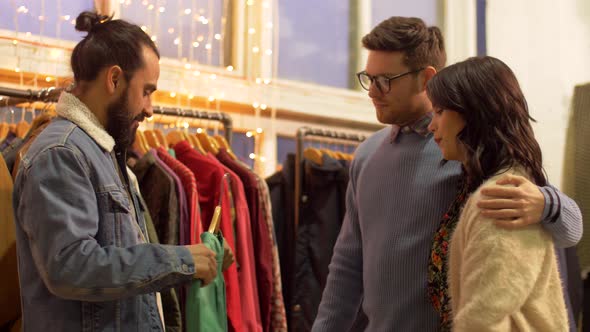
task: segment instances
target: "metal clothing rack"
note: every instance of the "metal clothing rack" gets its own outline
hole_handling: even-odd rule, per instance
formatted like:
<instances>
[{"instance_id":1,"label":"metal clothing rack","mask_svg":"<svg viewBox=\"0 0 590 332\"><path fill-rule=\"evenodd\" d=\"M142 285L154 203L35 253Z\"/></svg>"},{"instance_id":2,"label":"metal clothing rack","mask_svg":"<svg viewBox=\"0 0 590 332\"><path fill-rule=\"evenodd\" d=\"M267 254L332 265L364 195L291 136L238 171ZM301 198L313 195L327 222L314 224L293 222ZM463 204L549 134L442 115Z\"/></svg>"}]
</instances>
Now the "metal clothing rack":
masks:
<instances>
[{"instance_id":1,"label":"metal clothing rack","mask_svg":"<svg viewBox=\"0 0 590 332\"><path fill-rule=\"evenodd\" d=\"M164 115L185 117L198 119L202 119L221 122L224 128L224 135L229 144L231 145L232 132L233 128L233 122L230 116L222 112L212 112L201 110L154 106L153 112ZM25 89L18 89L3 87L0 86L0 106L2 106L2 101L3 97L16 98L17 100L12 104L16 104L24 102L42 101L43 102L57 102L60 95L66 89L52 87L39 90ZM9 105L7 100L6 105Z\"/></svg>"},{"instance_id":2,"label":"metal clothing rack","mask_svg":"<svg viewBox=\"0 0 590 332\"><path fill-rule=\"evenodd\" d=\"M304 142L308 137L325 138L329 138L344 141L348 141L362 143L366 138L364 135L354 134L336 131L320 129L306 127L302 127L297 130L296 143L295 168L295 214L295 229L297 229L299 221L299 208L302 185L302 167L301 163L303 154Z\"/></svg>"}]
</instances>

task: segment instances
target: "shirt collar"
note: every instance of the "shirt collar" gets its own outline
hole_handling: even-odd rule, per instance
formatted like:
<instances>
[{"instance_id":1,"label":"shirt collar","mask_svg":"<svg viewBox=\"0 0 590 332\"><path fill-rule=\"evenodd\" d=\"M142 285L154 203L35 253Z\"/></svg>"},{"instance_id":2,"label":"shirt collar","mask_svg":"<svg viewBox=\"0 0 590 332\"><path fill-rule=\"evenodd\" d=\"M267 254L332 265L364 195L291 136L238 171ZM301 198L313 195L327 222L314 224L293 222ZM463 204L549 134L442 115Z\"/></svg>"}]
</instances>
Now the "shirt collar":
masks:
<instances>
[{"instance_id":1,"label":"shirt collar","mask_svg":"<svg viewBox=\"0 0 590 332\"><path fill-rule=\"evenodd\" d=\"M395 141L398 136L400 132L404 134L408 134L413 132L423 137L426 137L430 135L430 130L429 132L428 127L432 119L432 113L428 112L421 118L415 122L413 124L401 127L394 125L392 126L391 137L391 144Z\"/></svg>"}]
</instances>

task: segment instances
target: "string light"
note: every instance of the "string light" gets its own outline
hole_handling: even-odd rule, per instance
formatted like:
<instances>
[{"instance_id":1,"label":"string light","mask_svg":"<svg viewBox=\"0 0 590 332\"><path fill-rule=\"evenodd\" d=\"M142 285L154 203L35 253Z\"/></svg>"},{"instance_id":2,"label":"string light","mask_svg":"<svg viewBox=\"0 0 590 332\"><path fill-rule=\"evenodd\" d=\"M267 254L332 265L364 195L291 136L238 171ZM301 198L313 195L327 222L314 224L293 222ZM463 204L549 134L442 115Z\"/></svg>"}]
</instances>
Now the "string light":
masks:
<instances>
[{"instance_id":1,"label":"string light","mask_svg":"<svg viewBox=\"0 0 590 332\"><path fill-rule=\"evenodd\" d=\"M19 71L20 73L20 68L19 67L15 67L14 71L18 73Z\"/></svg>"},{"instance_id":2,"label":"string light","mask_svg":"<svg viewBox=\"0 0 590 332\"><path fill-rule=\"evenodd\" d=\"M254 108L258 108L260 105L258 102L254 102L252 105Z\"/></svg>"},{"instance_id":3,"label":"string light","mask_svg":"<svg viewBox=\"0 0 590 332\"><path fill-rule=\"evenodd\" d=\"M157 36L155 35L154 34L151 38L152 41L156 42L157 40Z\"/></svg>"},{"instance_id":4,"label":"string light","mask_svg":"<svg viewBox=\"0 0 590 332\"><path fill-rule=\"evenodd\" d=\"M188 121L187 123L186 121L182 123L182 126L186 129L190 128L189 127Z\"/></svg>"},{"instance_id":5,"label":"string light","mask_svg":"<svg viewBox=\"0 0 590 332\"><path fill-rule=\"evenodd\" d=\"M171 27L172 28L170 28L167 30L169 34L173 34L175 30L175 29Z\"/></svg>"},{"instance_id":6,"label":"string light","mask_svg":"<svg viewBox=\"0 0 590 332\"><path fill-rule=\"evenodd\" d=\"M174 45L179 45L180 43L180 39L179 38L175 38L174 41Z\"/></svg>"},{"instance_id":7,"label":"string light","mask_svg":"<svg viewBox=\"0 0 590 332\"><path fill-rule=\"evenodd\" d=\"M209 21L207 21L209 20L205 18L200 22L204 25L207 25Z\"/></svg>"},{"instance_id":8,"label":"string light","mask_svg":"<svg viewBox=\"0 0 590 332\"><path fill-rule=\"evenodd\" d=\"M164 13L165 11L165 7L159 7L159 11L160 13Z\"/></svg>"},{"instance_id":9,"label":"string light","mask_svg":"<svg viewBox=\"0 0 590 332\"><path fill-rule=\"evenodd\" d=\"M215 101L215 97L214 96L210 96L209 95L208 100L211 102Z\"/></svg>"},{"instance_id":10,"label":"string light","mask_svg":"<svg viewBox=\"0 0 590 332\"><path fill-rule=\"evenodd\" d=\"M271 55L272 54L272 50L271 49L267 49L266 52L267 55Z\"/></svg>"},{"instance_id":11,"label":"string light","mask_svg":"<svg viewBox=\"0 0 590 332\"><path fill-rule=\"evenodd\" d=\"M193 94L189 94L188 97L189 100L191 100L195 97L194 96Z\"/></svg>"},{"instance_id":12,"label":"string light","mask_svg":"<svg viewBox=\"0 0 590 332\"><path fill-rule=\"evenodd\" d=\"M51 82L52 80L52 78L48 76L45 78L46 83L47 82Z\"/></svg>"},{"instance_id":13,"label":"string light","mask_svg":"<svg viewBox=\"0 0 590 332\"><path fill-rule=\"evenodd\" d=\"M204 36L203 35L199 35L197 38L198 43L199 42L202 42L204 40Z\"/></svg>"},{"instance_id":14,"label":"string light","mask_svg":"<svg viewBox=\"0 0 590 332\"><path fill-rule=\"evenodd\" d=\"M207 43L205 46L206 49L209 50L213 47L212 46L210 43Z\"/></svg>"},{"instance_id":15,"label":"string light","mask_svg":"<svg viewBox=\"0 0 590 332\"><path fill-rule=\"evenodd\" d=\"M147 117L146 119L149 123L150 122L153 120L153 116L149 116L151 117Z\"/></svg>"},{"instance_id":16,"label":"string light","mask_svg":"<svg viewBox=\"0 0 590 332\"><path fill-rule=\"evenodd\" d=\"M184 10L184 14L187 15L191 14L192 10L189 8L188 8Z\"/></svg>"},{"instance_id":17,"label":"string light","mask_svg":"<svg viewBox=\"0 0 590 332\"><path fill-rule=\"evenodd\" d=\"M234 69L234 67L230 65L226 67L226 70L230 72L232 72Z\"/></svg>"},{"instance_id":18,"label":"string light","mask_svg":"<svg viewBox=\"0 0 590 332\"><path fill-rule=\"evenodd\" d=\"M38 18L39 21L44 21L45 19L46 18L42 15L38 16Z\"/></svg>"},{"instance_id":19,"label":"string light","mask_svg":"<svg viewBox=\"0 0 590 332\"><path fill-rule=\"evenodd\" d=\"M200 133L198 134L203 133L203 129L201 128L197 128L197 133Z\"/></svg>"},{"instance_id":20,"label":"string light","mask_svg":"<svg viewBox=\"0 0 590 332\"><path fill-rule=\"evenodd\" d=\"M254 28L249 28L248 31L248 33L252 35L256 33L256 29Z\"/></svg>"},{"instance_id":21,"label":"string light","mask_svg":"<svg viewBox=\"0 0 590 332\"><path fill-rule=\"evenodd\" d=\"M253 135L251 131L247 131L246 134L247 138L248 136L249 138L253 136Z\"/></svg>"},{"instance_id":22,"label":"string light","mask_svg":"<svg viewBox=\"0 0 590 332\"><path fill-rule=\"evenodd\" d=\"M260 50L259 47L256 46L252 48L253 53L259 53Z\"/></svg>"},{"instance_id":23,"label":"string light","mask_svg":"<svg viewBox=\"0 0 590 332\"><path fill-rule=\"evenodd\" d=\"M259 135L260 134L263 132L263 129L261 128L257 128L256 131Z\"/></svg>"},{"instance_id":24,"label":"string light","mask_svg":"<svg viewBox=\"0 0 590 332\"><path fill-rule=\"evenodd\" d=\"M15 46L16 44L17 46L18 42L17 40L13 40L12 42Z\"/></svg>"},{"instance_id":25,"label":"string light","mask_svg":"<svg viewBox=\"0 0 590 332\"><path fill-rule=\"evenodd\" d=\"M27 11L29 11L27 7L23 6L20 6L19 8L18 6L17 13L21 13L25 14L29 12Z\"/></svg>"},{"instance_id":26,"label":"string light","mask_svg":"<svg viewBox=\"0 0 590 332\"><path fill-rule=\"evenodd\" d=\"M199 42L195 42L197 41L193 42L193 44L192 44L194 48L200 47L198 46L200 45Z\"/></svg>"},{"instance_id":27,"label":"string light","mask_svg":"<svg viewBox=\"0 0 590 332\"><path fill-rule=\"evenodd\" d=\"M262 83L262 79L260 78L256 78L255 82L257 83L255 84L261 84Z\"/></svg>"},{"instance_id":28,"label":"string light","mask_svg":"<svg viewBox=\"0 0 590 332\"><path fill-rule=\"evenodd\" d=\"M211 80L216 80L217 76L216 74L211 74L210 76Z\"/></svg>"},{"instance_id":29,"label":"string light","mask_svg":"<svg viewBox=\"0 0 590 332\"><path fill-rule=\"evenodd\" d=\"M148 10L153 10L154 9L154 5L152 4L151 3L148 7Z\"/></svg>"},{"instance_id":30,"label":"string light","mask_svg":"<svg viewBox=\"0 0 590 332\"><path fill-rule=\"evenodd\" d=\"M254 1L252 0L247 0L247 4L248 6L252 6L254 3Z\"/></svg>"},{"instance_id":31,"label":"string light","mask_svg":"<svg viewBox=\"0 0 590 332\"><path fill-rule=\"evenodd\" d=\"M200 71L196 70L193 72L193 76L200 76L201 75Z\"/></svg>"},{"instance_id":32,"label":"string light","mask_svg":"<svg viewBox=\"0 0 590 332\"><path fill-rule=\"evenodd\" d=\"M261 158L260 156L260 161L262 162L266 162L266 157L262 156Z\"/></svg>"},{"instance_id":33,"label":"string light","mask_svg":"<svg viewBox=\"0 0 590 332\"><path fill-rule=\"evenodd\" d=\"M177 94L176 93L176 92L171 92L170 95L170 97L174 98L174 96L175 98Z\"/></svg>"},{"instance_id":34,"label":"string light","mask_svg":"<svg viewBox=\"0 0 590 332\"><path fill-rule=\"evenodd\" d=\"M221 35L219 34L215 34L214 38L217 40L220 40L221 39Z\"/></svg>"},{"instance_id":35,"label":"string light","mask_svg":"<svg viewBox=\"0 0 590 332\"><path fill-rule=\"evenodd\" d=\"M143 25L142 27L141 25L141 30L145 32L146 30L147 32L147 27Z\"/></svg>"},{"instance_id":36,"label":"string light","mask_svg":"<svg viewBox=\"0 0 590 332\"><path fill-rule=\"evenodd\" d=\"M250 159L255 159L256 157L256 155L254 153L250 153L249 156Z\"/></svg>"},{"instance_id":37,"label":"string light","mask_svg":"<svg viewBox=\"0 0 590 332\"><path fill-rule=\"evenodd\" d=\"M63 15L63 19L66 21L69 21L71 17L70 15L66 15L64 17Z\"/></svg>"},{"instance_id":38,"label":"string light","mask_svg":"<svg viewBox=\"0 0 590 332\"><path fill-rule=\"evenodd\" d=\"M74 19L73 19L69 22L73 25L77 24L76 23L76 20Z\"/></svg>"},{"instance_id":39,"label":"string light","mask_svg":"<svg viewBox=\"0 0 590 332\"><path fill-rule=\"evenodd\" d=\"M261 104L260 106L261 110L266 110L267 109L267 105L265 104Z\"/></svg>"},{"instance_id":40,"label":"string light","mask_svg":"<svg viewBox=\"0 0 590 332\"><path fill-rule=\"evenodd\" d=\"M185 69L191 69L192 65L189 63L187 63L184 65Z\"/></svg>"},{"instance_id":41,"label":"string light","mask_svg":"<svg viewBox=\"0 0 590 332\"><path fill-rule=\"evenodd\" d=\"M273 27L273 23L271 22L267 22L266 26L268 30L269 29L272 29Z\"/></svg>"},{"instance_id":42,"label":"string light","mask_svg":"<svg viewBox=\"0 0 590 332\"><path fill-rule=\"evenodd\" d=\"M271 80L269 79L265 79L264 82L265 86L266 85L270 84Z\"/></svg>"}]
</instances>

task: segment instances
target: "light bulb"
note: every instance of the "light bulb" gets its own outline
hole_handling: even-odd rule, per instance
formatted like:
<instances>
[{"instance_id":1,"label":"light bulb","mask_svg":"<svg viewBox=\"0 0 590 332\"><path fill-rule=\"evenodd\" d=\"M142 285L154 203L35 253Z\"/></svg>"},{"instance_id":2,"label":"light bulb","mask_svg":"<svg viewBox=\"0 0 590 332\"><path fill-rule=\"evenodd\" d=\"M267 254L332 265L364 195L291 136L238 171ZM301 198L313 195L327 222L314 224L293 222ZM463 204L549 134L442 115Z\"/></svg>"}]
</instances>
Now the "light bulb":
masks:
<instances>
[{"instance_id":1,"label":"light bulb","mask_svg":"<svg viewBox=\"0 0 590 332\"><path fill-rule=\"evenodd\" d=\"M250 159L255 159L256 157L256 155L254 153L250 153L249 156Z\"/></svg>"},{"instance_id":2,"label":"light bulb","mask_svg":"<svg viewBox=\"0 0 590 332\"><path fill-rule=\"evenodd\" d=\"M215 80L217 77L217 75L215 74L211 74L210 76L211 80Z\"/></svg>"},{"instance_id":3,"label":"light bulb","mask_svg":"<svg viewBox=\"0 0 590 332\"><path fill-rule=\"evenodd\" d=\"M191 100L195 97L191 94L189 94L188 97L189 100Z\"/></svg>"},{"instance_id":4,"label":"light bulb","mask_svg":"<svg viewBox=\"0 0 590 332\"><path fill-rule=\"evenodd\" d=\"M230 65L226 67L227 71L232 72L234 69L234 67Z\"/></svg>"},{"instance_id":5,"label":"light bulb","mask_svg":"<svg viewBox=\"0 0 590 332\"><path fill-rule=\"evenodd\" d=\"M76 23L76 20L74 19L73 19L69 22L73 25L77 24Z\"/></svg>"},{"instance_id":6,"label":"light bulb","mask_svg":"<svg viewBox=\"0 0 590 332\"><path fill-rule=\"evenodd\" d=\"M145 32L146 30L147 32L147 28L144 24L142 27L141 25L141 30Z\"/></svg>"},{"instance_id":7,"label":"light bulb","mask_svg":"<svg viewBox=\"0 0 590 332\"><path fill-rule=\"evenodd\" d=\"M271 55L272 54L272 50L271 49L267 49L266 52L267 55Z\"/></svg>"},{"instance_id":8,"label":"light bulb","mask_svg":"<svg viewBox=\"0 0 590 332\"><path fill-rule=\"evenodd\" d=\"M221 35L219 34L215 34L214 38L217 40L220 40L221 39Z\"/></svg>"},{"instance_id":9,"label":"light bulb","mask_svg":"<svg viewBox=\"0 0 590 332\"><path fill-rule=\"evenodd\" d=\"M20 68L19 67L15 67L14 71L18 73L19 71L20 73Z\"/></svg>"},{"instance_id":10,"label":"light bulb","mask_svg":"<svg viewBox=\"0 0 590 332\"><path fill-rule=\"evenodd\" d=\"M148 10L153 10L154 9L154 5L152 4L151 3L148 7Z\"/></svg>"},{"instance_id":11,"label":"light bulb","mask_svg":"<svg viewBox=\"0 0 590 332\"><path fill-rule=\"evenodd\" d=\"M255 34L256 32L255 28L249 28L248 31L249 34Z\"/></svg>"},{"instance_id":12,"label":"light bulb","mask_svg":"<svg viewBox=\"0 0 590 332\"><path fill-rule=\"evenodd\" d=\"M160 13L164 13L165 11L165 7L159 7L159 11Z\"/></svg>"},{"instance_id":13,"label":"light bulb","mask_svg":"<svg viewBox=\"0 0 590 332\"><path fill-rule=\"evenodd\" d=\"M261 134L263 131L263 129L261 128L257 128L256 132L259 134Z\"/></svg>"},{"instance_id":14,"label":"light bulb","mask_svg":"<svg viewBox=\"0 0 590 332\"><path fill-rule=\"evenodd\" d=\"M261 104L260 106L261 110L266 110L267 109L267 105L265 104Z\"/></svg>"},{"instance_id":15,"label":"light bulb","mask_svg":"<svg viewBox=\"0 0 590 332\"><path fill-rule=\"evenodd\" d=\"M182 123L182 126L186 129L190 128L189 127L188 121L187 123L186 121Z\"/></svg>"},{"instance_id":16,"label":"light bulb","mask_svg":"<svg viewBox=\"0 0 590 332\"><path fill-rule=\"evenodd\" d=\"M209 21L207 20L209 19L203 19L202 22L202 24L207 25Z\"/></svg>"},{"instance_id":17,"label":"light bulb","mask_svg":"<svg viewBox=\"0 0 590 332\"><path fill-rule=\"evenodd\" d=\"M270 79L265 79L264 82L264 84L268 85L271 81Z\"/></svg>"},{"instance_id":18,"label":"light bulb","mask_svg":"<svg viewBox=\"0 0 590 332\"><path fill-rule=\"evenodd\" d=\"M252 105L254 108L258 108L260 105L258 102L254 102Z\"/></svg>"},{"instance_id":19,"label":"light bulb","mask_svg":"<svg viewBox=\"0 0 590 332\"><path fill-rule=\"evenodd\" d=\"M193 72L193 76L200 76L201 72L200 74L200 71L196 70Z\"/></svg>"},{"instance_id":20,"label":"light bulb","mask_svg":"<svg viewBox=\"0 0 590 332\"><path fill-rule=\"evenodd\" d=\"M15 46L16 44L17 46L18 42L17 40L13 40L12 42Z\"/></svg>"},{"instance_id":21,"label":"light bulb","mask_svg":"<svg viewBox=\"0 0 590 332\"><path fill-rule=\"evenodd\" d=\"M202 42L204 40L204 36L202 35L201 35L197 37L197 41L200 42Z\"/></svg>"},{"instance_id":22,"label":"light bulb","mask_svg":"<svg viewBox=\"0 0 590 332\"><path fill-rule=\"evenodd\" d=\"M176 93L176 92L171 92L170 95L170 97L174 98L174 96L175 98L177 94Z\"/></svg>"},{"instance_id":23,"label":"light bulb","mask_svg":"<svg viewBox=\"0 0 590 332\"><path fill-rule=\"evenodd\" d=\"M52 78L48 76L45 78L46 83L47 82L51 82L52 80Z\"/></svg>"},{"instance_id":24,"label":"light bulb","mask_svg":"<svg viewBox=\"0 0 590 332\"><path fill-rule=\"evenodd\" d=\"M259 47L256 46L252 48L253 53L259 53L260 50Z\"/></svg>"},{"instance_id":25,"label":"light bulb","mask_svg":"<svg viewBox=\"0 0 590 332\"><path fill-rule=\"evenodd\" d=\"M69 21L71 17L70 15L66 15L64 17L63 15L63 19L66 21Z\"/></svg>"},{"instance_id":26,"label":"light bulb","mask_svg":"<svg viewBox=\"0 0 590 332\"><path fill-rule=\"evenodd\" d=\"M187 15L188 15L193 11L189 8L188 8L184 10L184 14Z\"/></svg>"},{"instance_id":27,"label":"light bulb","mask_svg":"<svg viewBox=\"0 0 590 332\"><path fill-rule=\"evenodd\" d=\"M185 69L191 69L192 65L189 63L187 63L184 65Z\"/></svg>"},{"instance_id":28,"label":"light bulb","mask_svg":"<svg viewBox=\"0 0 590 332\"><path fill-rule=\"evenodd\" d=\"M149 116L151 117L147 117L146 119L149 123L150 122L153 120L153 116Z\"/></svg>"},{"instance_id":29,"label":"light bulb","mask_svg":"<svg viewBox=\"0 0 590 332\"><path fill-rule=\"evenodd\" d=\"M260 157L260 161L262 162L266 162L266 157Z\"/></svg>"},{"instance_id":30,"label":"light bulb","mask_svg":"<svg viewBox=\"0 0 590 332\"><path fill-rule=\"evenodd\" d=\"M193 44L192 44L194 48L200 47L198 46L200 45L199 42L193 42Z\"/></svg>"},{"instance_id":31,"label":"light bulb","mask_svg":"<svg viewBox=\"0 0 590 332\"><path fill-rule=\"evenodd\" d=\"M175 29L171 27L172 28L170 28L167 30L169 34L173 34L175 30Z\"/></svg>"},{"instance_id":32,"label":"light bulb","mask_svg":"<svg viewBox=\"0 0 590 332\"><path fill-rule=\"evenodd\" d=\"M197 128L197 133L200 133L198 134L203 133L203 129L201 128Z\"/></svg>"},{"instance_id":33,"label":"light bulb","mask_svg":"<svg viewBox=\"0 0 590 332\"><path fill-rule=\"evenodd\" d=\"M17 13L25 13L25 14L29 12L27 11L29 11L27 7L23 6L19 6L17 10Z\"/></svg>"},{"instance_id":34,"label":"light bulb","mask_svg":"<svg viewBox=\"0 0 590 332\"><path fill-rule=\"evenodd\" d=\"M215 97L213 96L209 96L208 99L211 103L212 102L215 100Z\"/></svg>"},{"instance_id":35,"label":"light bulb","mask_svg":"<svg viewBox=\"0 0 590 332\"><path fill-rule=\"evenodd\" d=\"M260 78L256 78L255 82L257 83L255 84L261 84L262 83L262 79Z\"/></svg>"},{"instance_id":36,"label":"light bulb","mask_svg":"<svg viewBox=\"0 0 590 332\"><path fill-rule=\"evenodd\" d=\"M205 47L207 50L211 50L212 46L210 43L207 43L205 46Z\"/></svg>"},{"instance_id":37,"label":"light bulb","mask_svg":"<svg viewBox=\"0 0 590 332\"><path fill-rule=\"evenodd\" d=\"M154 34L151 38L152 41L156 42L157 40L157 36L155 35Z\"/></svg>"},{"instance_id":38,"label":"light bulb","mask_svg":"<svg viewBox=\"0 0 590 332\"><path fill-rule=\"evenodd\" d=\"M252 137L253 135L251 131L247 131L246 134L247 137Z\"/></svg>"},{"instance_id":39,"label":"light bulb","mask_svg":"<svg viewBox=\"0 0 590 332\"><path fill-rule=\"evenodd\" d=\"M180 43L180 39L179 38L175 38L174 41L174 45L179 45Z\"/></svg>"}]
</instances>

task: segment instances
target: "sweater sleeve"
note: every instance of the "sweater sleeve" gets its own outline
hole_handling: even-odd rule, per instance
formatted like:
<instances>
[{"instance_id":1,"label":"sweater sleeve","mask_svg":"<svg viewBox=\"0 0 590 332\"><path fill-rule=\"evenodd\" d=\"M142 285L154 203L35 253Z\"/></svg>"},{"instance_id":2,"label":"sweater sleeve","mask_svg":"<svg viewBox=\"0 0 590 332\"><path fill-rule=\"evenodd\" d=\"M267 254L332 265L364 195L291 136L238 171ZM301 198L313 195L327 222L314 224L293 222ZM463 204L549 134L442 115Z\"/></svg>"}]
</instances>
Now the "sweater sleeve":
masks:
<instances>
[{"instance_id":1,"label":"sweater sleeve","mask_svg":"<svg viewBox=\"0 0 590 332\"><path fill-rule=\"evenodd\" d=\"M329 331L348 331L352 325L358 312L363 292L362 279L362 243L357 208L354 178L354 160L351 169L351 178L348 185L346 196L346 212L341 230L335 245L325 288L316 319L312 328L312 332Z\"/></svg>"},{"instance_id":2,"label":"sweater sleeve","mask_svg":"<svg viewBox=\"0 0 590 332\"><path fill-rule=\"evenodd\" d=\"M454 245L463 245L462 257L451 257L451 259L461 259L461 268L458 275L461 281L457 284L459 297L452 300L457 301L454 305L453 331L506 331L511 329L511 314L518 311L530 295L547 259L555 259L546 256L553 251L546 249L551 245L550 238L540 225L533 225L517 230L508 230L497 227L491 220L484 220L474 203L476 200L470 199L463 212L460 223L464 223L460 231L463 231L463 241ZM451 266L456 265L451 260Z\"/></svg>"},{"instance_id":3,"label":"sweater sleeve","mask_svg":"<svg viewBox=\"0 0 590 332\"><path fill-rule=\"evenodd\" d=\"M545 197L545 207L541 222L545 229L551 233L557 247L564 248L575 246L581 239L583 231L583 225L582 216L579 208L575 201L551 185L544 187L540 187L541 191Z\"/></svg>"}]
</instances>

